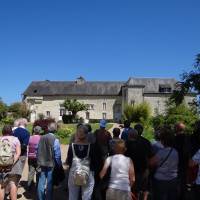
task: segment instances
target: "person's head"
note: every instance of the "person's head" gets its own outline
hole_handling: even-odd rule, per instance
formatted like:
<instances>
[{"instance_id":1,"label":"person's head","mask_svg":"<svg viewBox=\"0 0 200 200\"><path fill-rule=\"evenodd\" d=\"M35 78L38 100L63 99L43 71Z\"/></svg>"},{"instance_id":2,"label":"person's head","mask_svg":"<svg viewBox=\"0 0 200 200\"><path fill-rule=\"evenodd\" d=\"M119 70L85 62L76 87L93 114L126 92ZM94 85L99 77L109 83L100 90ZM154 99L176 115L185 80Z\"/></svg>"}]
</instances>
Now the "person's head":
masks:
<instances>
[{"instance_id":1,"label":"person's head","mask_svg":"<svg viewBox=\"0 0 200 200\"><path fill-rule=\"evenodd\" d=\"M154 130L154 137L156 141L160 141L160 127L159 127L155 129Z\"/></svg>"},{"instance_id":2,"label":"person's head","mask_svg":"<svg viewBox=\"0 0 200 200\"><path fill-rule=\"evenodd\" d=\"M57 123L55 122L51 122L50 124L49 122L48 128L48 132L51 133L55 133L57 130Z\"/></svg>"},{"instance_id":3,"label":"person's head","mask_svg":"<svg viewBox=\"0 0 200 200\"><path fill-rule=\"evenodd\" d=\"M174 129L175 127L175 132L178 136L178 134L183 134L185 130L186 127L185 127L184 123L180 122L178 123L176 123Z\"/></svg>"},{"instance_id":4,"label":"person's head","mask_svg":"<svg viewBox=\"0 0 200 200\"><path fill-rule=\"evenodd\" d=\"M77 130L76 137L79 141L84 141L87 137L88 133L88 129L87 126L83 125L82 125L80 126L79 126Z\"/></svg>"},{"instance_id":5,"label":"person's head","mask_svg":"<svg viewBox=\"0 0 200 200\"><path fill-rule=\"evenodd\" d=\"M172 129L169 127L165 126L161 128L160 131L160 140L164 147L172 147L174 144L174 135Z\"/></svg>"},{"instance_id":6,"label":"person's head","mask_svg":"<svg viewBox=\"0 0 200 200\"><path fill-rule=\"evenodd\" d=\"M85 125L88 129L88 133L91 133L92 132L92 128L90 124L85 124Z\"/></svg>"},{"instance_id":7,"label":"person's head","mask_svg":"<svg viewBox=\"0 0 200 200\"><path fill-rule=\"evenodd\" d=\"M33 134L38 135L40 135L42 132L42 128L39 126L35 126L33 129Z\"/></svg>"},{"instance_id":8,"label":"person's head","mask_svg":"<svg viewBox=\"0 0 200 200\"><path fill-rule=\"evenodd\" d=\"M8 136L12 135L13 131L12 133L12 127L9 125L5 125L2 130L2 135L4 136Z\"/></svg>"},{"instance_id":9,"label":"person's head","mask_svg":"<svg viewBox=\"0 0 200 200\"><path fill-rule=\"evenodd\" d=\"M19 120L21 119L16 119L14 122L13 126L15 127L19 127Z\"/></svg>"},{"instance_id":10,"label":"person's head","mask_svg":"<svg viewBox=\"0 0 200 200\"><path fill-rule=\"evenodd\" d=\"M124 154L126 151L126 146L124 140L120 139L116 141L114 145L114 153L117 154Z\"/></svg>"},{"instance_id":11,"label":"person's head","mask_svg":"<svg viewBox=\"0 0 200 200\"><path fill-rule=\"evenodd\" d=\"M26 118L22 118L20 119L19 120L19 126L26 127L28 123L27 119Z\"/></svg>"},{"instance_id":12,"label":"person's head","mask_svg":"<svg viewBox=\"0 0 200 200\"><path fill-rule=\"evenodd\" d=\"M120 129L118 128L114 128L113 131L113 137L118 138L119 138L120 134Z\"/></svg>"},{"instance_id":13,"label":"person's head","mask_svg":"<svg viewBox=\"0 0 200 200\"><path fill-rule=\"evenodd\" d=\"M106 127L107 122L105 121L107 120L103 119L101 120L100 121L100 127L101 129L105 129Z\"/></svg>"},{"instance_id":14,"label":"person's head","mask_svg":"<svg viewBox=\"0 0 200 200\"><path fill-rule=\"evenodd\" d=\"M131 123L129 122L131 121L125 120L124 123L124 128L130 128Z\"/></svg>"},{"instance_id":15,"label":"person's head","mask_svg":"<svg viewBox=\"0 0 200 200\"><path fill-rule=\"evenodd\" d=\"M144 129L142 125L140 124L136 124L134 127L135 131L136 129L138 133L138 135L142 135Z\"/></svg>"},{"instance_id":16,"label":"person's head","mask_svg":"<svg viewBox=\"0 0 200 200\"><path fill-rule=\"evenodd\" d=\"M136 129L130 129L128 132L128 140L134 140L138 137L138 133Z\"/></svg>"},{"instance_id":17,"label":"person's head","mask_svg":"<svg viewBox=\"0 0 200 200\"><path fill-rule=\"evenodd\" d=\"M77 129L84 124L81 123L78 123L76 127Z\"/></svg>"}]
</instances>

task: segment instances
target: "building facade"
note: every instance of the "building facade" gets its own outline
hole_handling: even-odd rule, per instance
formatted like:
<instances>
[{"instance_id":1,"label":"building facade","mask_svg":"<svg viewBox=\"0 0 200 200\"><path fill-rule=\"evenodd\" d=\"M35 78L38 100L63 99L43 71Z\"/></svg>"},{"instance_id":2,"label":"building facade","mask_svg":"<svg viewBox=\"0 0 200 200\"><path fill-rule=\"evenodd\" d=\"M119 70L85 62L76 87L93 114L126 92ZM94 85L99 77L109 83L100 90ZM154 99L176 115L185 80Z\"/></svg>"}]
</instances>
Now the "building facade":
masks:
<instances>
[{"instance_id":1,"label":"building facade","mask_svg":"<svg viewBox=\"0 0 200 200\"><path fill-rule=\"evenodd\" d=\"M52 117L57 121L62 120L62 114L70 114L70 111L66 111L63 105L65 99L75 99L88 105L88 110L84 111L78 112L78 116L84 119L107 119L117 121L121 119L124 108L126 104L138 104L145 101L149 103L152 110L152 114L165 112L165 104L175 88L177 81L174 79L141 78L131 78L127 81L116 82L104 81L94 82L90 81L86 81L83 77L79 77L76 81L35 81L30 84L23 94L23 100L27 105L31 112L30 117L30 121L33 122L42 115L47 118ZM188 94L185 98L186 103L191 103L195 97L193 94Z\"/></svg>"}]
</instances>

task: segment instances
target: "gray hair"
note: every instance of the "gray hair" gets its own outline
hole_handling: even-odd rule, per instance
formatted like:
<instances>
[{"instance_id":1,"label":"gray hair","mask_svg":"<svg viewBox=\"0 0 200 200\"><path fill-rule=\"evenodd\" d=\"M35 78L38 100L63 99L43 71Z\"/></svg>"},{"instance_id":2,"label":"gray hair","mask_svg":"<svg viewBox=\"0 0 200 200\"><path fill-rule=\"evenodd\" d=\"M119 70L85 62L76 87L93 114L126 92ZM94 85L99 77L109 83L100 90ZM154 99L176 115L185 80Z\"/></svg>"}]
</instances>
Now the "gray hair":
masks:
<instances>
[{"instance_id":1,"label":"gray hair","mask_svg":"<svg viewBox=\"0 0 200 200\"><path fill-rule=\"evenodd\" d=\"M26 127L28 123L27 119L25 118L22 118L18 119L19 123L18 121L19 125L19 126L23 126Z\"/></svg>"},{"instance_id":2,"label":"gray hair","mask_svg":"<svg viewBox=\"0 0 200 200\"><path fill-rule=\"evenodd\" d=\"M13 126L15 127L19 127L19 123L20 119L16 119L14 122Z\"/></svg>"},{"instance_id":3,"label":"gray hair","mask_svg":"<svg viewBox=\"0 0 200 200\"><path fill-rule=\"evenodd\" d=\"M128 139L133 139L137 138L138 134L138 131L135 129L130 129L128 132Z\"/></svg>"},{"instance_id":4,"label":"gray hair","mask_svg":"<svg viewBox=\"0 0 200 200\"><path fill-rule=\"evenodd\" d=\"M58 127L57 128L57 123L55 122L51 122L48 126L48 131L52 133L56 132Z\"/></svg>"}]
</instances>

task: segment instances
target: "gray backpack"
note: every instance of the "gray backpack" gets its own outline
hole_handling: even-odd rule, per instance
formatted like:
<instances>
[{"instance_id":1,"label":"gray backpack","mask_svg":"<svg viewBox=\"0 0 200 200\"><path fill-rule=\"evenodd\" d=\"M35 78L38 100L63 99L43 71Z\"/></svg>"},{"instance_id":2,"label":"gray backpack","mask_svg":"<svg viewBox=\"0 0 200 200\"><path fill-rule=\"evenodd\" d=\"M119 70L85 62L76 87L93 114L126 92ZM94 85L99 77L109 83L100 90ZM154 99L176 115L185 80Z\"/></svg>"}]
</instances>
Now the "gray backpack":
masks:
<instances>
[{"instance_id":1,"label":"gray backpack","mask_svg":"<svg viewBox=\"0 0 200 200\"><path fill-rule=\"evenodd\" d=\"M90 149L90 143L88 147L87 156L85 158L81 159L77 157L75 153L74 144L72 144L73 158L72 166L71 168L73 177L74 185L81 186L87 185L89 179L90 173L90 161L89 157Z\"/></svg>"},{"instance_id":2,"label":"gray backpack","mask_svg":"<svg viewBox=\"0 0 200 200\"><path fill-rule=\"evenodd\" d=\"M12 139L4 138L3 137L0 141L0 167L4 167L3 168L11 166L14 164L14 157L12 149Z\"/></svg>"}]
</instances>

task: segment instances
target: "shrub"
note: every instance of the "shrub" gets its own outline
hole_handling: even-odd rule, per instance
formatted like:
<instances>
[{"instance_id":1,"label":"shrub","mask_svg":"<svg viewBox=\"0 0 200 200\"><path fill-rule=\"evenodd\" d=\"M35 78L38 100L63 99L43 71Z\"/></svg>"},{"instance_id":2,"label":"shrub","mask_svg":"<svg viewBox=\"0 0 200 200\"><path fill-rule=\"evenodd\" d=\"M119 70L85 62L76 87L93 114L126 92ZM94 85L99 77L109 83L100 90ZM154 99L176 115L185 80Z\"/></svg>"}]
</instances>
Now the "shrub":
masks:
<instances>
[{"instance_id":1,"label":"shrub","mask_svg":"<svg viewBox=\"0 0 200 200\"><path fill-rule=\"evenodd\" d=\"M65 139L71 136L72 132L73 134L73 129L68 128L64 127L66 128L59 128L56 134L56 136L60 139Z\"/></svg>"},{"instance_id":2,"label":"shrub","mask_svg":"<svg viewBox=\"0 0 200 200\"><path fill-rule=\"evenodd\" d=\"M4 118L0 121L4 124L9 125L13 125L14 121L14 119L12 117L8 117L8 116Z\"/></svg>"},{"instance_id":3,"label":"shrub","mask_svg":"<svg viewBox=\"0 0 200 200\"><path fill-rule=\"evenodd\" d=\"M45 133L49 132L48 131L48 127L49 123L54 122L55 122L55 120L51 118L47 118L49 119L36 120L33 125L33 127L38 126L40 126L44 132Z\"/></svg>"},{"instance_id":4,"label":"shrub","mask_svg":"<svg viewBox=\"0 0 200 200\"><path fill-rule=\"evenodd\" d=\"M62 118L63 123L66 124L72 123L73 117L72 115L63 115Z\"/></svg>"},{"instance_id":5,"label":"shrub","mask_svg":"<svg viewBox=\"0 0 200 200\"><path fill-rule=\"evenodd\" d=\"M135 105L126 105L124 111L124 117L123 115L124 120L129 120L130 122L141 123L144 125L148 124L151 113L151 109L149 104L145 102L143 102L143 103Z\"/></svg>"}]
</instances>

